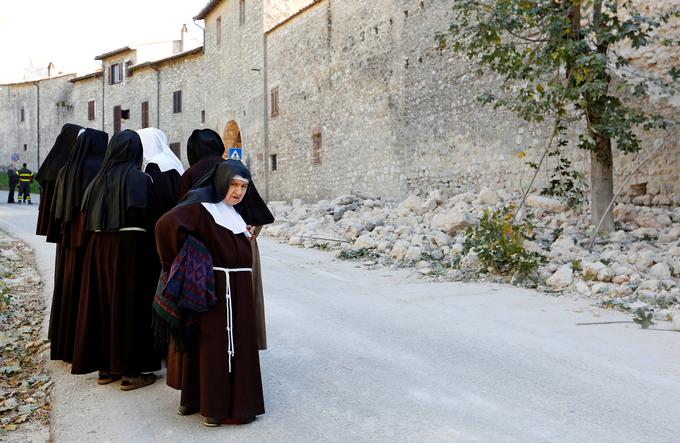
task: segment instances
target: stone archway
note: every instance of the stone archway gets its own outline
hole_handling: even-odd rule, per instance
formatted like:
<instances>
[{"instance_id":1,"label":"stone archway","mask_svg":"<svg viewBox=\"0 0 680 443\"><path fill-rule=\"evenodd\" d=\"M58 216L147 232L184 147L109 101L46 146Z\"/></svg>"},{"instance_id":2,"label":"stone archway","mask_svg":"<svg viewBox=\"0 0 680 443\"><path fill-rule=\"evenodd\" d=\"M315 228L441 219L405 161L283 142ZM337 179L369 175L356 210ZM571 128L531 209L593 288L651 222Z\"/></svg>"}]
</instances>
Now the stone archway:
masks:
<instances>
[{"instance_id":1,"label":"stone archway","mask_svg":"<svg viewBox=\"0 0 680 443\"><path fill-rule=\"evenodd\" d=\"M225 146L225 154L228 152L229 148L242 148L242 143L240 129L238 125L234 120L230 120L226 125L223 131L222 138L223 142Z\"/></svg>"}]
</instances>

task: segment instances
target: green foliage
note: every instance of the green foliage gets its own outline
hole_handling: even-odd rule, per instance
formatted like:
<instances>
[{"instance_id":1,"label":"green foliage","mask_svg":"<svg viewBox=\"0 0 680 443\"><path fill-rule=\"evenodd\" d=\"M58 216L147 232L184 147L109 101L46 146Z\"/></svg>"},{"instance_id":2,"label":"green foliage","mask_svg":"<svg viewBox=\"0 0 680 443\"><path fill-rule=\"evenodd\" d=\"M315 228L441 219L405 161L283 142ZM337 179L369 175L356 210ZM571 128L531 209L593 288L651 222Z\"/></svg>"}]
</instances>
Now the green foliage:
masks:
<instances>
[{"instance_id":1,"label":"green foliage","mask_svg":"<svg viewBox=\"0 0 680 443\"><path fill-rule=\"evenodd\" d=\"M633 319L635 323L640 325L643 329L647 329L649 326L654 324L653 317L652 313L643 308L639 308L635 310L635 315Z\"/></svg>"},{"instance_id":2,"label":"green foliage","mask_svg":"<svg viewBox=\"0 0 680 443\"><path fill-rule=\"evenodd\" d=\"M373 249L365 248L358 248L356 249L350 249L342 250L338 252L337 257L342 260L358 260L367 259L376 260L380 258L380 254Z\"/></svg>"},{"instance_id":3,"label":"green foliage","mask_svg":"<svg viewBox=\"0 0 680 443\"><path fill-rule=\"evenodd\" d=\"M477 62L477 72L481 74L490 71L503 76L504 84L499 92L483 91L479 96L480 102L512 110L528 122L541 122L552 116L563 122L586 121L579 139L579 148L595 149L597 137L615 141L617 148L625 152L637 152L641 147L635 128L666 128L671 122L660 115L643 111L630 100L624 99L626 91L632 96L645 97L651 84L670 91L676 86L673 82L680 77L680 70L672 68L666 78L652 78L646 75L633 76L631 68L626 77L617 74L631 63L630 59L614 52L612 48L624 44L637 48L656 43L672 46L678 42L658 37L656 31L672 18L679 16L678 9L671 9L656 18L640 15L630 0L615 1L597 0L458 0L452 2L454 20L447 32L436 35L440 49L449 48ZM554 185L553 192L568 192L563 186ZM616 75L619 92L612 87L612 80Z\"/></svg>"},{"instance_id":4,"label":"green foliage","mask_svg":"<svg viewBox=\"0 0 680 443\"><path fill-rule=\"evenodd\" d=\"M582 261L579 259L573 259L571 262L571 266L573 271L575 272L579 272L583 269L582 266Z\"/></svg>"},{"instance_id":5,"label":"green foliage","mask_svg":"<svg viewBox=\"0 0 680 443\"><path fill-rule=\"evenodd\" d=\"M4 172L0 172L0 190L9 190L9 180L7 174ZM30 192L33 194L38 194L40 191L39 183L35 179L30 187ZM18 192L18 184L15 190L15 199L16 201L16 196Z\"/></svg>"},{"instance_id":6,"label":"green foliage","mask_svg":"<svg viewBox=\"0 0 680 443\"><path fill-rule=\"evenodd\" d=\"M472 250L477 254L481 262L485 267L489 267L502 274L510 275L514 281L515 278L523 279L532 275L540 265L546 262L546 257L538 252L525 250L524 240L533 238L534 227L530 217L526 217L522 223L517 224L513 222L514 206L508 206L490 213L488 208L477 226L469 226L466 230L463 251L463 256Z\"/></svg>"},{"instance_id":7,"label":"green foliage","mask_svg":"<svg viewBox=\"0 0 680 443\"><path fill-rule=\"evenodd\" d=\"M0 281L0 313L5 312L8 308L11 298L8 285L4 281Z\"/></svg>"}]
</instances>

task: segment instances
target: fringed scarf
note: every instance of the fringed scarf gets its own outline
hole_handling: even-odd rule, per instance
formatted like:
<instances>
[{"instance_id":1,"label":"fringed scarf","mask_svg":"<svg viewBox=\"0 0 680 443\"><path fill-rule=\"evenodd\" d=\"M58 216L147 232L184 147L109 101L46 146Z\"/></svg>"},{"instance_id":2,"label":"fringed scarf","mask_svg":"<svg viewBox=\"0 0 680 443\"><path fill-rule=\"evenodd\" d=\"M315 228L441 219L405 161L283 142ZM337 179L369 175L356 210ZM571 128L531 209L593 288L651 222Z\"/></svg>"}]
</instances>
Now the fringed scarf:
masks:
<instances>
[{"instance_id":1,"label":"fringed scarf","mask_svg":"<svg viewBox=\"0 0 680 443\"><path fill-rule=\"evenodd\" d=\"M153 303L153 317L152 321L158 346L165 347L171 338L178 351L182 351L193 344L197 334L198 314L205 312L217 303L212 257L209 250L197 239L188 235L180 251L173 261L169 272L162 272L158 284Z\"/></svg>"}]
</instances>

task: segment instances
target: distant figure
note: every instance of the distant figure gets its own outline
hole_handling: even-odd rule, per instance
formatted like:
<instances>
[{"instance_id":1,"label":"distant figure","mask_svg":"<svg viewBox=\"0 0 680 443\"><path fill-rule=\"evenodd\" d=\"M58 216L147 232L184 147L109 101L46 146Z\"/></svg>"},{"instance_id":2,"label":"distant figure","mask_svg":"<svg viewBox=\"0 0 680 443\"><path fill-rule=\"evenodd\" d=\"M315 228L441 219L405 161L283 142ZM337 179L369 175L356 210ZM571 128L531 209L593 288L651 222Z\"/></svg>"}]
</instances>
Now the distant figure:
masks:
<instances>
[{"instance_id":1,"label":"distant figure","mask_svg":"<svg viewBox=\"0 0 680 443\"><path fill-rule=\"evenodd\" d=\"M23 163L22 168L18 171L19 179L19 203L25 203L32 204L31 200L30 191L30 186L33 181L33 174L31 170L27 168L27 163Z\"/></svg>"},{"instance_id":2,"label":"distant figure","mask_svg":"<svg viewBox=\"0 0 680 443\"><path fill-rule=\"evenodd\" d=\"M18 183L19 179L14 162L9 167L7 171L9 188L8 198L7 203L15 203L14 195L15 189Z\"/></svg>"}]
</instances>

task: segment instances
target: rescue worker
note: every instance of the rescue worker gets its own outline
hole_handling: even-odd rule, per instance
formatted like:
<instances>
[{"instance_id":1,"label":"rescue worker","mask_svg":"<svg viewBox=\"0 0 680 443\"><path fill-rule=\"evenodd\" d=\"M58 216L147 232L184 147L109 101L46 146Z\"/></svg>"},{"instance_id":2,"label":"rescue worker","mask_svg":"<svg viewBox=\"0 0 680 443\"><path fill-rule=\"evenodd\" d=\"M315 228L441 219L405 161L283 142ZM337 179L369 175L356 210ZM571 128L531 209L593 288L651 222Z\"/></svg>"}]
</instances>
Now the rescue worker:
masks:
<instances>
[{"instance_id":1,"label":"rescue worker","mask_svg":"<svg viewBox=\"0 0 680 443\"><path fill-rule=\"evenodd\" d=\"M27 168L27 164L23 163L22 169L18 170L19 180L19 197L18 199L19 203L25 203L32 204L31 200L30 191L30 186L33 181L33 174L31 170Z\"/></svg>"},{"instance_id":2,"label":"rescue worker","mask_svg":"<svg viewBox=\"0 0 680 443\"><path fill-rule=\"evenodd\" d=\"M7 203L15 203L14 194L17 185L19 180L16 170L16 166L13 162L7 170L9 190Z\"/></svg>"}]
</instances>

